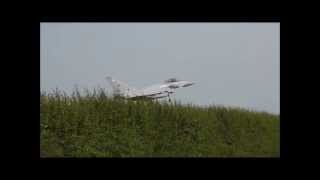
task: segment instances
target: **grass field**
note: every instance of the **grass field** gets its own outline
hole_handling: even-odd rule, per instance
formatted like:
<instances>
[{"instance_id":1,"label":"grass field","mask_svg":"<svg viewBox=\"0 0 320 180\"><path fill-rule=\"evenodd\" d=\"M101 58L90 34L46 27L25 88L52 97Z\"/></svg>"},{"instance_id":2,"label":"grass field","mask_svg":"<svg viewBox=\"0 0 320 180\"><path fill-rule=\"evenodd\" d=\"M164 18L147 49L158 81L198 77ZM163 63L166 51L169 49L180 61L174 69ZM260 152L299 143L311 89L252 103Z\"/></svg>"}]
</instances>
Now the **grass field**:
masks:
<instances>
[{"instance_id":1,"label":"grass field","mask_svg":"<svg viewBox=\"0 0 320 180\"><path fill-rule=\"evenodd\" d=\"M108 97L101 89L81 94L76 90L71 96L57 90L51 93L40 92L40 157L280 157L280 121L279 116L263 112L254 112L243 109L218 106L201 107L193 105L183 105L177 102L171 103L144 101L129 101Z\"/></svg>"}]
</instances>

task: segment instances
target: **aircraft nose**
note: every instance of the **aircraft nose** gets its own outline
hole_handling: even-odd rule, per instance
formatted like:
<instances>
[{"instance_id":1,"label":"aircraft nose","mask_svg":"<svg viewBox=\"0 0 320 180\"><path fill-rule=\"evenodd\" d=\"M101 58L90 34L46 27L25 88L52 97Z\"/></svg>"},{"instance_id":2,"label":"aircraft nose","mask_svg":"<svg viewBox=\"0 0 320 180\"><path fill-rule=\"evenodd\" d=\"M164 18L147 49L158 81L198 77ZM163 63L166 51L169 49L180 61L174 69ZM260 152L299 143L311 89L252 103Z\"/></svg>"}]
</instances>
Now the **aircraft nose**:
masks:
<instances>
[{"instance_id":1,"label":"aircraft nose","mask_svg":"<svg viewBox=\"0 0 320 180\"><path fill-rule=\"evenodd\" d=\"M184 83L183 87L187 87L192 85L196 83L192 82L189 82L185 84Z\"/></svg>"}]
</instances>

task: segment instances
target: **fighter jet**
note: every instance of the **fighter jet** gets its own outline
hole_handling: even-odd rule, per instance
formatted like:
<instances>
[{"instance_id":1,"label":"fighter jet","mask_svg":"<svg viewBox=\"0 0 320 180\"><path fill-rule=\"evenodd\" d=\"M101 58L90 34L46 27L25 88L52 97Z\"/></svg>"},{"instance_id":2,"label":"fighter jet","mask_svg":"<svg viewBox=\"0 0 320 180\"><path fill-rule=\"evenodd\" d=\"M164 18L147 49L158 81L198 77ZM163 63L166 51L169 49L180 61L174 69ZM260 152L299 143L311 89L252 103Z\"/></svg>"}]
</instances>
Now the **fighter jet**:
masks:
<instances>
[{"instance_id":1,"label":"fighter jet","mask_svg":"<svg viewBox=\"0 0 320 180\"><path fill-rule=\"evenodd\" d=\"M140 99L148 99L150 100L162 98L168 98L170 103L171 101L170 94L175 93L175 89L179 88L192 86L195 83L187 81L178 80L177 78L170 78L159 84L152 85L141 89L134 88L123 82L116 80L109 76L105 78L107 79L107 81L111 84L113 91L113 95L135 100Z\"/></svg>"}]
</instances>

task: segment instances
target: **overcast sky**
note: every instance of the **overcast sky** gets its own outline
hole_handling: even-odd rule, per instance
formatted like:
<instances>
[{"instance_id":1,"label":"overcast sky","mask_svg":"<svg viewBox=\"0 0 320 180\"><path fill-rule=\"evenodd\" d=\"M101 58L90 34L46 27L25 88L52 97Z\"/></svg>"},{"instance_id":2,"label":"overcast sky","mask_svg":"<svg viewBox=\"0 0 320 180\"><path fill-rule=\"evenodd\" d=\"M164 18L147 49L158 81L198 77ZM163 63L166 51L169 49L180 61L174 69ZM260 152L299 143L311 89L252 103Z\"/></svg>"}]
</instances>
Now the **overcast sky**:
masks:
<instances>
[{"instance_id":1,"label":"overcast sky","mask_svg":"<svg viewBox=\"0 0 320 180\"><path fill-rule=\"evenodd\" d=\"M93 88L98 86L109 89L105 76L109 75L134 87L140 88L160 82L172 77L195 82L194 86L177 90L173 98L182 102L202 105L219 104L230 106L238 106L254 110L280 113L280 23L274 23L41 23L41 91L50 91L56 87L67 92L71 92L75 85L86 88Z\"/></svg>"}]
</instances>

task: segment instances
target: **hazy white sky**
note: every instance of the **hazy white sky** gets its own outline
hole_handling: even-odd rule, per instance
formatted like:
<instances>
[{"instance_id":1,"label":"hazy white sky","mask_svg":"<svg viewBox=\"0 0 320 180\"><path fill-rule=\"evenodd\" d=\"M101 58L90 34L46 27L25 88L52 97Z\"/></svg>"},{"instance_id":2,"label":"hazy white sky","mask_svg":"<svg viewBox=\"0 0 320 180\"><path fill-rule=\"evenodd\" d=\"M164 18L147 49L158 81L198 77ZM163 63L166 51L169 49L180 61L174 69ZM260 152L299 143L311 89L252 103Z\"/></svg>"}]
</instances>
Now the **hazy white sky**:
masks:
<instances>
[{"instance_id":1,"label":"hazy white sky","mask_svg":"<svg viewBox=\"0 0 320 180\"><path fill-rule=\"evenodd\" d=\"M134 87L141 88L174 77L195 82L194 86L177 90L177 94L172 95L174 99L201 105L220 104L231 106L239 106L250 109L275 113L280 113L280 23L275 23L41 23L41 59L41 91L49 91L57 87L70 93L76 84L80 87L91 88L98 87L110 88L105 79L108 74L117 79L123 81Z\"/></svg>"}]
</instances>

